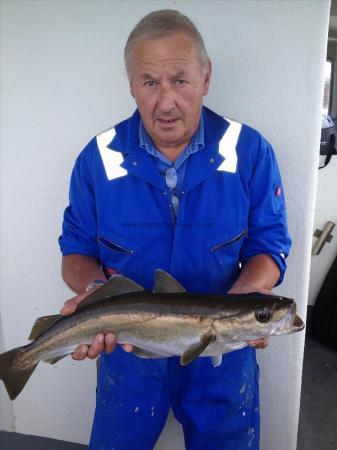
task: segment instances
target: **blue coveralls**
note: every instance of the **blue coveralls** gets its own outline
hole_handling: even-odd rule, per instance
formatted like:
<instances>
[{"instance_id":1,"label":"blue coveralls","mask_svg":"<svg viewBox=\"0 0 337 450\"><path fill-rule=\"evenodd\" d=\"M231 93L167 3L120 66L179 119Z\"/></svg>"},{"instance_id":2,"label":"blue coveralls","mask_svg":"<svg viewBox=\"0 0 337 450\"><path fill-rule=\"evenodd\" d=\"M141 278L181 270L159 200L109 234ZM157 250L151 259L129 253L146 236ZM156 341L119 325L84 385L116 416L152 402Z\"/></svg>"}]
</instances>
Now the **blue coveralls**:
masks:
<instances>
[{"instance_id":1,"label":"blue coveralls","mask_svg":"<svg viewBox=\"0 0 337 450\"><path fill-rule=\"evenodd\" d=\"M152 157L139 144L139 113L100 134L90 142L77 159L71 179L70 203L65 212L60 246L63 254L81 254L99 258L102 267L117 270L151 291L155 269L161 268L172 274L189 292L218 294L227 292L239 274L240 268L251 257L258 254L270 254L280 268L282 280L286 265L285 260L290 248L283 192L278 168L271 146L259 133L248 126L229 121L204 107L203 112L205 148L191 155L188 161L176 225L164 181ZM149 450L153 448L165 422L170 404L177 419L183 426L186 448L190 450L257 450L259 446L259 411L258 372L255 349L248 347L225 355L220 367L214 369L209 358L199 358L187 367L181 367L177 357L145 360L118 349L111 354L101 355L95 415L90 444L91 450Z\"/></svg>"}]
</instances>

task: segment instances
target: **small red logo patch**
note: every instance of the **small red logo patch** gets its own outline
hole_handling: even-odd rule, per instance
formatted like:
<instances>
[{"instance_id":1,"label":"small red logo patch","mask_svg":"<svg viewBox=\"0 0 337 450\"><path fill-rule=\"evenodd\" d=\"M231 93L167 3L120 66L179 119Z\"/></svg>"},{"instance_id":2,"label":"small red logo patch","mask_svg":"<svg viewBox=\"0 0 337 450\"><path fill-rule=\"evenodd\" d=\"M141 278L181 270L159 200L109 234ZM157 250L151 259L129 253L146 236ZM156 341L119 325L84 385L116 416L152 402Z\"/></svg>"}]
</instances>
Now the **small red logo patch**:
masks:
<instances>
[{"instance_id":1,"label":"small red logo patch","mask_svg":"<svg viewBox=\"0 0 337 450\"><path fill-rule=\"evenodd\" d=\"M117 269L111 268L105 268L105 272L108 277L109 278L120 273L119 272Z\"/></svg>"},{"instance_id":2,"label":"small red logo patch","mask_svg":"<svg viewBox=\"0 0 337 450\"><path fill-rule=\"evenodd\" d=\"M277 197L281 196L282 192L282 187L280 186L276 188L275 194Z\"/></svg>"}]
</instances>

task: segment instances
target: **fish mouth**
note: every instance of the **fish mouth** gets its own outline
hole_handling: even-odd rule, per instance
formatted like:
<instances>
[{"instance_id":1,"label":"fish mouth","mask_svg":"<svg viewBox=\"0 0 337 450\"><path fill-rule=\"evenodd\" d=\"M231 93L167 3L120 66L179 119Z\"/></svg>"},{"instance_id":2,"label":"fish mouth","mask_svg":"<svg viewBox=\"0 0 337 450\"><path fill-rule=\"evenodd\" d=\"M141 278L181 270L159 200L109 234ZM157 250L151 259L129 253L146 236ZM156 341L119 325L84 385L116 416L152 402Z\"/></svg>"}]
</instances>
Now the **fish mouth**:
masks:
<instances>
[{"instance_id":1,"label":"fish mouth","mask_svg":"<svg viewBox=\"0 0 337 450\"><path fill-rule=\"evenodd\" d=\"M305 325L302 319L297 315L295 315L289 331L291 333L293 333L301 331L305 328Z\"/></svg>"},{"instance_id":2,"label":"fish mouth","mask_svg":"<svg viewBox=\"0 0 337 450\"><path fill-rule=\"evenodd\" d=\"M302 331L305 327L305 325L301 318L296 314L296 305L294 302L292 306L291 305L292 320L290 326L290 328L289 333L293 333Z\"/></svg>"},{"instance_id":3,"label":"fish mouth","mask_svg":"<svg viewBox=\"0 0 337 450\"><path fill-rule=\"evenodd\" d=\"M275 335L290 334L302 331L305 327L305 325L303 321L296 313L296 305L294 302L290 307L286 316L283 320L281 326L275 334L274 332Z\"/></svg>"}]
</instances>

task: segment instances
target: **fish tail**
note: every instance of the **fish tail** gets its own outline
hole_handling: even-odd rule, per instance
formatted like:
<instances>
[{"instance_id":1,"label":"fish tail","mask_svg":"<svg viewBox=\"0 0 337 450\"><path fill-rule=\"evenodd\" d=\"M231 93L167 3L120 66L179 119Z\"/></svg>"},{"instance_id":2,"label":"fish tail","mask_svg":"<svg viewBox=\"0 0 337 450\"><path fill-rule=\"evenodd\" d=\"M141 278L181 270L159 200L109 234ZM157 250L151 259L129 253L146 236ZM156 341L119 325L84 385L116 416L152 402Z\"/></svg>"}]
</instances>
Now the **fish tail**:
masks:
<instances>
[{"instance_id":1,"label":"fish tail","mask_svg":"<svg viewBox=\"0 0 337 450\"><path fill-rule=\"evenodd\" d=\"M9 396L12 401L20 394L37 365L37 364L20 369L14 366L15 361L22 352L24 347L19 347L1 354L0 355L0 378L4 383Z\"/></svg>"}]
</instances>

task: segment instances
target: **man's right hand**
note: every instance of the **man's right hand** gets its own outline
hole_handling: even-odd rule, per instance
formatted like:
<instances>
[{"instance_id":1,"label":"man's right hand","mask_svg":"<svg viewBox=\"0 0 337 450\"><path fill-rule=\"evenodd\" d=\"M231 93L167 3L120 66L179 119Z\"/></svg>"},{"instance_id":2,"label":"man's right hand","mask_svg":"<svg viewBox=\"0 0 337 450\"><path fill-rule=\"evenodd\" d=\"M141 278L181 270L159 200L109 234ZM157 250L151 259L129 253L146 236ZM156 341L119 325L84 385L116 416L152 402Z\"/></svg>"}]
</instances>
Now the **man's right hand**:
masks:
<instances>
[{"instance_id":1,"label":"man's right hand","mask_svg":"<svg viewBox=\"0 0 337 450\"><path fill-rule=\"evenodd\" d=\"M116 335L112 332L104 334L103 333L96 335L91 345L82 344L78 346L72 354L72 358L75 360L83 360L86 358L94 359L98 356L103 352L110 353L116 348L117 342ZM76 311L78 304L86 298L92 291L88 292L82 293L66 301L60 312L64 316L72 314ZM130 344L121 344L121 346L125 351L129 352L133 352L133 346Z\"/></svg>"}]
</instances>

